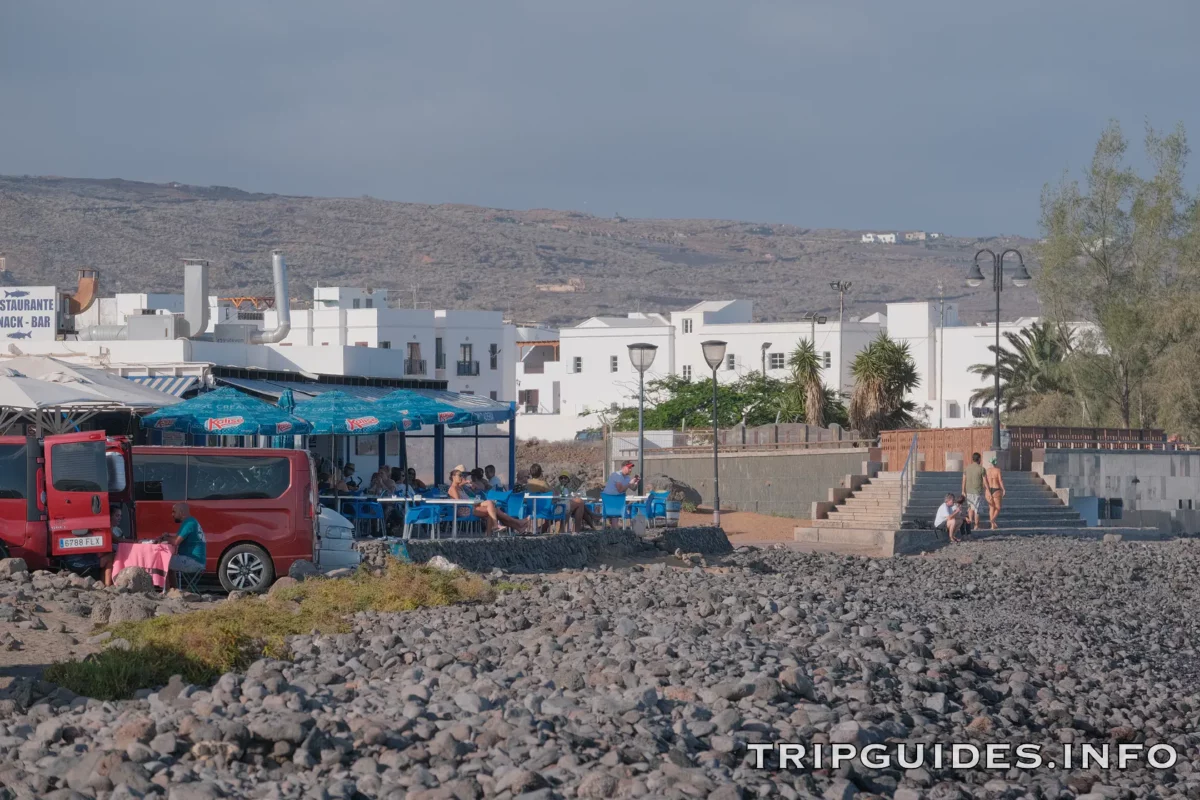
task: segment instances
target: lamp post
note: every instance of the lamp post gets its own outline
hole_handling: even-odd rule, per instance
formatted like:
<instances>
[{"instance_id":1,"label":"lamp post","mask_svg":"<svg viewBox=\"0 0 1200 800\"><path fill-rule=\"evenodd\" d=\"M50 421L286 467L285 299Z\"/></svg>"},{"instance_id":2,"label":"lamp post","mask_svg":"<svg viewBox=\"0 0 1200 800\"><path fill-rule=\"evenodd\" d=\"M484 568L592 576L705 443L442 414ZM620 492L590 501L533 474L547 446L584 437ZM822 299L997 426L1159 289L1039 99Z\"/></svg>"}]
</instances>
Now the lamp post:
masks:
<instances>
[{"instance_id":1,"label":"lamp post","mask_svg":"<svg viewBox=\"0 0 1200 800\"><path fill-rule=\"evenodd\" d=\"M639 434L638 443L639 479L644 481L644 374L653 362L656 354L657 346L652 344L644 343L637 343L627 346L632 364L639 374L639 404L638 427ZM639 489L640 491L645 484L640 484Z\"/></svg>"},{"instance_id":2,"label":"lamp post","mask_svg":"<svg viewBox=\"0 0 1200 800\"><path fill-rule=\"evenodd\" d=\"M720 527L718 447L718 410L717 371L724 360L727 343L719 340L710 340L701 343L704 359L712 370L713 392L713 462L714 476L713 499L713 523L715 527Z\"/></svg>"},{"instance_id":3,"label":"lamp post","mask_svg":"<svg viewBox=\"0 0 1200 800\"><path fill-rule=\"evenodd\" d=\"M773 344L769 342L764 342L761 346L762 370L762 374L764 381L767 375L766 364L767 351Z\"/></svg>"},{"instance_id":4,"label":"lamp post","mask_svg":"<svg viewBox=\"0 0 1200 800\"><path fill-rule=\"evenodd\" d=\"M938 397L939 405L938 428L943 428L944 388L944 323L945 319L944 308L944 287L942 282L938 281L937 285L939 301L939 319L938 342L939 347L938 380Z\"/></svg>"},{"instance_id":5,"label":"lamp post","mask_svg":"<svg viewBox=\"0 0 1200 800\"><path fill-rule=\"evenodd\" d=\"M1001 446L1000 423L1001 392L1000 379L1000 301L1003 282L1004 258L1011 253L1017 257L1018 263L1012 278L1013 286L1023 287L1032 280L1024 264L1022 254L1016 249L1007 249L998 255L987 247L977 252L966 280L968 286L976 288L983 284L985 279L980 266L980 257L985 253L991 256L993 271L993 287L995 295L996 321L995 342L994 387L995 391L993 409L993 450L998 452Z\"/></svg>"},{"instance_id":6,"label":"lamp post","mask_svg":"<svg viewBox=\"0 0 1200 800\"><path fill-rule=\"evenodd\" d=\"M839 326L844 318L844 297L845 293L849 292L852 286L852 282L838 280L830 283L830 288L839 293Z\"/></svg>"}]
</instances>

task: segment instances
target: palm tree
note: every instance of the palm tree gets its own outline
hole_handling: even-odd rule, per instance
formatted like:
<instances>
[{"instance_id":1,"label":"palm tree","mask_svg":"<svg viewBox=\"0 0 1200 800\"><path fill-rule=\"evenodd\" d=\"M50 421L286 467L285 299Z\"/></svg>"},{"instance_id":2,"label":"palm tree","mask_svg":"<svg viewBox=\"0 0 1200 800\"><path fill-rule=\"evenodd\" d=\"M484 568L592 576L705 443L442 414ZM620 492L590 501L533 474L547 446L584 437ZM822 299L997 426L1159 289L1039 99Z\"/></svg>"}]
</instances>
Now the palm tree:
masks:
<instances>
[{"instance_id":1,"label":"palm tree","mask_svg":"<svg viewBox=\"0 0 1200 800\"><path fill-rule=\"evenodd\" d=\"M1007 332L1002 334L1009 345L999 350L999 374L1002 387L1002 411L1009 413L1024 410L1036 396L1051 393L1072 394L1071 384L1062 369L1063 363L1070 351L1072 332L1064 326L1057 326L1047 322L1040 322L1023 329L1019 333ZM969 402L973 406L994 405L996 363L972 365L969 370L987 381L987 385L972 394ZM998 350L994 344L987 348L994 356Z\"/></svg>"},{"instance_id":2,"label":"palm tree","mask_svg":"<svg viewBox=\"0 0 1200 800\"><path fill-rule=\"evenodd\" d=\"M855 382L849 408L849 420L852 427L869 437L876 437L881 430L908 427L915 424L914 414L917 406L905 397L920 384L915 363L911 357L907 343L898 343L885 333L881 334L856 356L851 369Z\"/></svg>"},{"instance_id":3,"label":"palm tree","mask_svg":"<svg viewBox=\"0 0 1200 800\"><path fill-rule=\"evenodd\" d=\"M822 428L826 423L826 390L821 378L821 361L812 342L807 340L801 340L789 357L788 363L792 370L791 378L786 389L786 394L792 396L785 401L790 406L803 406L805 423Z\"/></svg>"}]
</instances>

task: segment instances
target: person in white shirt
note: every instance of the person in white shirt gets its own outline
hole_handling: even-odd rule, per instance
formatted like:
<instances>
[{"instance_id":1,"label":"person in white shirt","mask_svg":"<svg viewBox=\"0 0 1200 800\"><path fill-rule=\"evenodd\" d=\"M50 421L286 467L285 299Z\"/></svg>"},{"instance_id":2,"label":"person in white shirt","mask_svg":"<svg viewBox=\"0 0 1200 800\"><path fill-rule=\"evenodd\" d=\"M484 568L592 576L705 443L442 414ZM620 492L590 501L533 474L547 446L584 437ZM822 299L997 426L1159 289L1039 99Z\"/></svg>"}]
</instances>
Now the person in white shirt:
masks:
<instances>
[{"instance_id":1,"label":"person in white shirt","mask_svg":"<svg viewBox=\"0 0 1200 800\"><path fill-rule=\"evenodd\" d=\"M635 487L640 483L640 478L636 476L630 477L635 465L634 461L625 461L619 471L613 472L609 477L603 491L607 494L625 494L631 487Z\"/></svg>"},{"instance_id":2,"label":"person in white shirt","mask_svg":"<svg viewBox=\"0 0 1200 800\"><path fill-rule=\"evenodd\" d=\"M956 542L960 541L957 534L962 525L963 510L961 506L957 503L953 494L946 494L943 504L939 506L935 516L934 524L935 530L946 531L951 542Z\"/></svg>"},{"instance_id":3,"label":"person in white shirt","mask_svg":"<svg viewBox=\"0 0 1200 800\"><path fill-rule=\"evenodd\" d=\"M490 464L485 466L484 471L485 479L490 489L499 490L504 490L504 486L496 474L496 467Z\"/></svg>"}]
</instances>

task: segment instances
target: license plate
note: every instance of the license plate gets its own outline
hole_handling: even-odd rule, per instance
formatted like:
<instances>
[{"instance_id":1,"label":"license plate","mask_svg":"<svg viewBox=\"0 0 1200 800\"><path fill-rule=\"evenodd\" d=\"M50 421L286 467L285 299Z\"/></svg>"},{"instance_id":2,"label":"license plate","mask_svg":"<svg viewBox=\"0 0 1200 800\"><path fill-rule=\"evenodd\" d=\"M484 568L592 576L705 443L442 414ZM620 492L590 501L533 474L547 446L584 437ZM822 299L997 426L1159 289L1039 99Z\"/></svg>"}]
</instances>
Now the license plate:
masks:
<instances>
[{"instance_id":1,"label":"license plate","mask_svg":"<svg viewBox=\"0 0 1200 800\"><path fill-rule=\"evenodd\" d=\"M59 541L59 549L63 550L96 547L102 546L104 541L103 536L86 536L84 537L61 538Z\"/></svg>"}]
</instances>

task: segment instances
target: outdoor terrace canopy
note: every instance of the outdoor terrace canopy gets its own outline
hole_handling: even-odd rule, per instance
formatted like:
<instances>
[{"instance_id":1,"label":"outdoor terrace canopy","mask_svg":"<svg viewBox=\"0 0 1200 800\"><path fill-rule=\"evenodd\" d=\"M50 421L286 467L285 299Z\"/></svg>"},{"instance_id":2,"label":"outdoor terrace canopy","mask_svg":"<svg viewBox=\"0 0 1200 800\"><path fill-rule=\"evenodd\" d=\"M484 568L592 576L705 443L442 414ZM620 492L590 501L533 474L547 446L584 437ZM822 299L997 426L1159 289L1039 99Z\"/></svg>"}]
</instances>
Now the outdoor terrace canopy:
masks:
<instances>
[{"instance_id":1,"label":"outdoor terrace canopy","mask_svg":"<svg viewBox=\"0 0 1200 800\"><path fill-rule=\"evenodd\" d=\"M246 436L304 435L312 432L313 426L306 421L290 414L278 407L228 387L223 387L201 394L192 399L157 411L142 418L141 427L199 435Z\"/></svg>"}]
</instances>

